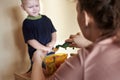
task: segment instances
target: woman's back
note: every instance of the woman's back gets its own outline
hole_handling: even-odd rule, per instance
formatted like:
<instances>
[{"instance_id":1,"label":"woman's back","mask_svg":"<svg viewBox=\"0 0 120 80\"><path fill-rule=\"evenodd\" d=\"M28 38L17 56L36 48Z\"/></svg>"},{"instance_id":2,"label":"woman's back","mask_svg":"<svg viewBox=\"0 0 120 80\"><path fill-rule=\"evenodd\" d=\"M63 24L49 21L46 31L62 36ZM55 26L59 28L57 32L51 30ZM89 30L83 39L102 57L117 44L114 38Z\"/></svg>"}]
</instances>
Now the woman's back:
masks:
<instances>
[{"instance_id":1,"label":"woman's back","mask_svg":"<svg viewBox=\"0 0 120 80\"><path fill-rule=\"evenodd\" d=\"M111 40L113 39L110 38L105 40L104 40L100 42L96 45L91 53L87 58L85 62L85 67L84 71L85 69L84 74L85 76L84 77L85 79L83 80L120 80L120 75L119 77L120 73L120 46L119 42L115 42Z\"/></svg>"}]
</instances>

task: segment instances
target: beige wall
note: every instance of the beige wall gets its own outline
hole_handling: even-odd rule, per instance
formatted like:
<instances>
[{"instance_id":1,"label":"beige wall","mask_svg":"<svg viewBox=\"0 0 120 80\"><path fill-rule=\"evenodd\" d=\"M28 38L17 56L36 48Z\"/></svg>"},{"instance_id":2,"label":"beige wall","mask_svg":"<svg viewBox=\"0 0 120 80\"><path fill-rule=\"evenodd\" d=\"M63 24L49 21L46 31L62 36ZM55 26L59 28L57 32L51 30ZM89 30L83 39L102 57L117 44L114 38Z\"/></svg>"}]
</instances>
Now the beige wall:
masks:
<instances>
[{"instance_id":1,"label":"beige wall","mask_svg":"<svg viewBox=\"0 0 120 80\"><path fill-rule=\"evenodd\" d=\"M29 65L29 60L28 55L26 51L26 49L27 49L23 39L21 28L22 22L26 15L26 13L22 11L21 7L20 6L20 0L1 0L0 5L0 80L14 80L14 75L12 75L16 72L17 73L23 73L28 69ZM41 13L45 14L46 15L51 18L52 21L57 30L57 44L63 43L66 38L68 38L69 35L73 33L73 34L79 31L79 28L77 23L76 16L75 3L71 2L68 1L70 0L41 0Z\"/></svg>"},{"instance_id":2,"label":"beige wall","mask_svg":"<svg viewBox=\"0 0 120 80\"><path fill-rule=\"evenodd\" d=\"M58 33L58 41L64 41L64 39L68 38L68 34L69 35L72 33L76 33L76 31L79 31L79 28L77 24L76 13L76 6L75 2L69 2L73 0L41 0L41 4L42 10L41 12L45 14L51 18L54 24L57 29Z\"/></svg>"}]
</instances>

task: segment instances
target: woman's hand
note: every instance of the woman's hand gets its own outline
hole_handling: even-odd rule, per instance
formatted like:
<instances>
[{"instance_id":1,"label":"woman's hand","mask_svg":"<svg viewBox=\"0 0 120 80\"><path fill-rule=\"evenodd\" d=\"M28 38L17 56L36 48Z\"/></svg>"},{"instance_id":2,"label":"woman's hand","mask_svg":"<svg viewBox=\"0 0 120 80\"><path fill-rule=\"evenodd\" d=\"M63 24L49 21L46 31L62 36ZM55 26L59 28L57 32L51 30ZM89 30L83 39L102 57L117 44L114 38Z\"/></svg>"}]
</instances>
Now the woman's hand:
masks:
<instances>
[{"instance_id":1,"label":"woman's hand","mask_svg":"<svg viewBox=\"0 0 120 80\"><path fill-rule=\"evenodd\" d=\"M79 47L77 43L75 43L74 39L78 34L78 33L75 35L70 35L69 39L65 40L65 42L67 42L71 43L70 46L73 47L77 47L78 48Z\"/></svg>"},{"instance_id":2,"label":"woman's hand","mask_svg":"<svg viewBox=\"0 0 120 80\"><path fill-rule=\"evenodd\" d=\"M71 43L70 46L73 47L81 48L82 47L86 47L91 44L93 43L88 40L84 38L84 36L79 33L75 34L77 35L70 35L69 39L66 40L66 42L70 42Z\"/></svg>"},{"instance_id":3,"label":"woman's hand","mask_svg":"<svg viewBox=\"0 0 120 80\"><path fill-rule=\"evenodd\" d=\"M37 79L41 80L45 80L45 77L43 72L42 63L45 56L46 52L42 50L36 50L33 55L32 61L33 60L32 72L31 76L31 80L39 80Z\"/></svg>"},{"instance_id":4,"label":"woman's hand","mask_svg":"<svg viewBox=\"0 0 120 80\"><path fill-rule=\"evenodd\" d=\"M44 58L47 53L48 52L46 52L42 50L36 50L33 55L32 61L34 62L38 62L42 63L42 62Z\"/></svg>"}]
</instances>

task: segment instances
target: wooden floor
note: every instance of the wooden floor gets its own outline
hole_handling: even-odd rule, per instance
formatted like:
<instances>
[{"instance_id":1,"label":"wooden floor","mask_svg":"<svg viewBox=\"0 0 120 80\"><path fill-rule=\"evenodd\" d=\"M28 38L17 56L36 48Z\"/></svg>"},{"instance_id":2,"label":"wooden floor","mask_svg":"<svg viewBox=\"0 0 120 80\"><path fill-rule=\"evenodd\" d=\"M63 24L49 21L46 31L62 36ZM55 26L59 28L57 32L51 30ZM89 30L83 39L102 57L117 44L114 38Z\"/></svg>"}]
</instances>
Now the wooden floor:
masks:
<instances>
[{"instance_id":1,"label":"wooden floor","mask_svg":"<svg viewBox=\"0 0 120 80\"><path fill-rule=\"evenodd\" d=\"M30 77L27 77L21 74L19 74L15 73L15 80L31 80Z\"/></svg>"}]
</instances>

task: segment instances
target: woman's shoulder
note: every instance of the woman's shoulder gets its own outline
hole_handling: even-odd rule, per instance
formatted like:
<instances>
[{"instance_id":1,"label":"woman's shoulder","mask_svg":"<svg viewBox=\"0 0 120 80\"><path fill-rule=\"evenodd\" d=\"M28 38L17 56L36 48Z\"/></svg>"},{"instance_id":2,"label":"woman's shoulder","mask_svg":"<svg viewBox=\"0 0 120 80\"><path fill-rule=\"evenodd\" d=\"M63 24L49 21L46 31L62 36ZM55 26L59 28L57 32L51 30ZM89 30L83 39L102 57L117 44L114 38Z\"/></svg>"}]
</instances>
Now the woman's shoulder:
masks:
<instances>
[{"instance_id":1,"label":"woman's shoulder","mask_svg":"<svg viewBox=\"0 0 120 80\"><path fill-rule=\"evenodd\" d=\"M114 47L114 46L120 47L120 41L119 42L116 36L114 36L100 41L95 45L99 46L103 46L110 47ZM118 45L119 45L119 46L118 46Z\"/></svg>"},{"instance_id":2,"label":"woman's shoulder","mask_svg":"<svg viewBox=\"0 0 120 80\"><path fill-rule=\"evenodd\" d=\"M120 42L116 41L115 37L111 37L106 39L105 39L95 44L94 49L92 49L96 52L101 53L115 53L116 51L120 53Z\"/></svg>"}]
</instances>

